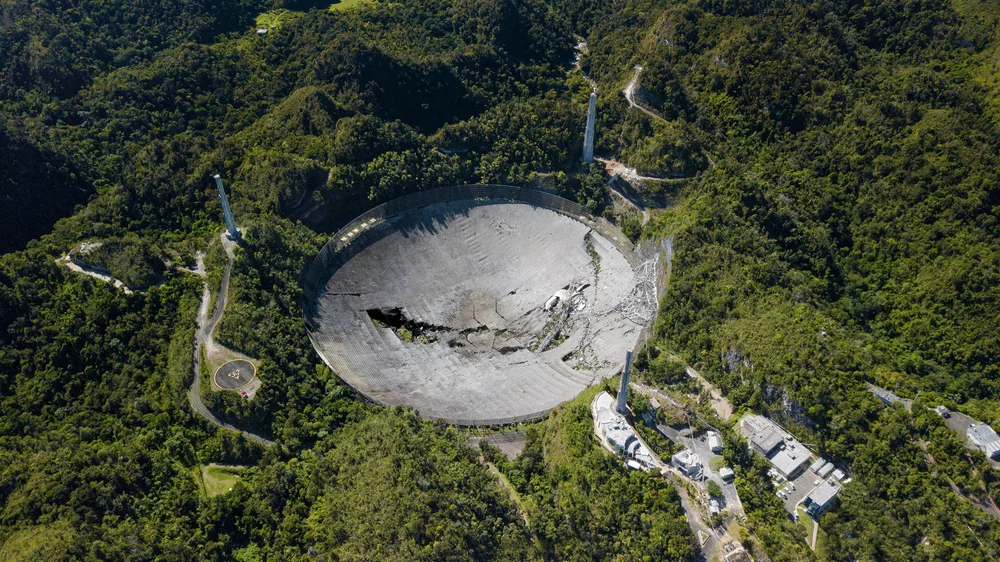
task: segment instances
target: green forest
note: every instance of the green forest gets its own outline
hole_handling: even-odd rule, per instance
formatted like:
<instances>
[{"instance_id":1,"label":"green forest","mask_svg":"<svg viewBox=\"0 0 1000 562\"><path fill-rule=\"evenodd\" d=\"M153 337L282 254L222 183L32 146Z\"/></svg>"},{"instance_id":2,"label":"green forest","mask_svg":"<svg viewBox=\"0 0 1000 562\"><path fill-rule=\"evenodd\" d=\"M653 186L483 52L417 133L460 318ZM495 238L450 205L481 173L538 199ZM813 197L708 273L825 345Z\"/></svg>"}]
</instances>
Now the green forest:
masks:
<instances>
[{"instance_id":1,"label":"green forest","mask_svg":"<svg viewBox=\"0 0 1000 562\"><path fill-rule=\"evenodd\" d=\"M596 445L588 405L596 386L526 429L527 445L513 461L486 444L470 445L468 432L363 401L319 360L302 323L302 273L336 228L377 204L411 192L461 183L504 183L550 190L618 223L632 239L672 240L673 260L654 330L636 365L639 377L663 387L689 387L681 360L720 387L739 412L766 413L854 475L835 508L819 520L829 539L825 552L811 552L775 497L762 460L739 447L727 447L754 544L772 560L991 560L1000 558L1000 523L980 506L1000 502L1000 473L927 407L942 404L1000 428L1000 10L985 0L429 0L408 3L227 0L166 2L0 0L0 560L695 560L699 551L675 489L655 474L630 471ZM187 404L202 278L176 269L203 253L209 287L217 293L226 259L218 241L222 212L212 175L221 173L246 240L236 251L218 342L259 360L263 387L252 402L219 392L205 398L224 419L257 429L277 443L269 448L202 420ZM590 79L598 91L597 154L654 177L637 195L656 202L646 223L616 213L603 165L579 165ZM91 260L139 291L129 294L56 263L71 247L100 240ZM196 476L208 463L248 466L229 492L210 497ZM912 410L884 406L865 389L872 382L914 400ZM622 91L636 75L635 101L646 111L631 107ZM587 41L578 71L573 62L579 40ZM721 424L728 443L740 443L734 428Z\"/></svg>"}]
</instances>

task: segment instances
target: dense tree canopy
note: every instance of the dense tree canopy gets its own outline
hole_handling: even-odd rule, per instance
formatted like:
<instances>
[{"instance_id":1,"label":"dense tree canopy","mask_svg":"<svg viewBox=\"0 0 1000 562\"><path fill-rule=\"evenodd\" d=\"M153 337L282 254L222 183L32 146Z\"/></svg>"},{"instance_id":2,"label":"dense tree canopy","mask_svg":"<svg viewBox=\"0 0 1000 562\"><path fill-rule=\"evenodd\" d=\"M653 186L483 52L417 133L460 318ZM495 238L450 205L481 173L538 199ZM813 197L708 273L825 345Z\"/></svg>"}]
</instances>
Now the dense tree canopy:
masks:
<instances>
[{"instance_id":1,"label":"dense tree canopy","mask_svg":"<svg viewBox=\"0 0 1000 562\"><path fill-rule=\"evenodd\" d=\"M674 259L654 334L637 365L637 377L659 385L689 388L681 360L696 367L723 390L739 410L771 414L854 475L837 508L819 520L829 537L826 556L839 560L982 560L1000 557L1000 525L981 508L1000 499L999 473L926 407L944 404L1000 427L998 336L1000 332L1000 78L1000 12L981 0L690 0L440 0L366 3L334 11L313 2L79 2L0 1L0 252L0 383L0 558L278 560L444 559L687 559L696 549L674 489L656 477L628 471L595 445L585 396L528 431L527 449L512 462L490 448L467 448L462 435L403 410L384 410L361 402L313 353L301 321L301 272L336 227L378 203L414 191L465 182L501 182L547 188L614 219L602 166L578 166L590 78L598 89L597 153L666 180L638 194L671 198L643 228L635 217L620 223L631 237L673 237ZM261 391L250 403L233 394L209 393L207 402L221 417L259 427L279 443L269 450L201 421L186 405L201 279L161 265L205 251L209 288L217 291L226 257L217 241L221 211L211 176L222 174L247 241L236 252L225 318L216 335L226 346L260 359ZM776 561L814 558L772 491L763 460L727 446L754 539ZM52 259L90 239L106 243L94 260L149 292L132 295L54 264ZM196 474L209 461L251 466L229 494L208 498ZM883 407L864 388L870 381L917 399L911 411ZM620 92L641 65L635 98L648 112L632 109ZM580 72L571 69L575 33L588 41ZM487 472L486 460L498 467L509 487ZM728 444L739 442L732 427L720 423Z\"/></svg>"}]
</instances>

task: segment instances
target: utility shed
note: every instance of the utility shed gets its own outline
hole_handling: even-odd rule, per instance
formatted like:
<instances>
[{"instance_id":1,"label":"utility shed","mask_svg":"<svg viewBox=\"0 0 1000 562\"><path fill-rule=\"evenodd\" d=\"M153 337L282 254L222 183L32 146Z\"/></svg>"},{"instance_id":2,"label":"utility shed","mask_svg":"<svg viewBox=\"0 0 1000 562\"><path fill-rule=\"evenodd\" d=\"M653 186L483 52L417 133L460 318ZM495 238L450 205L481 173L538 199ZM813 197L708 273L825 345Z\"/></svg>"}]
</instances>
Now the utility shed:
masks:
<instances>
[{"instance_id":1,"label":"utility shed","mask_svg":"<svg viewBox=\"0 0 1000 562\"><path fill-rule=\"evenodd\" d=\"M825 478L830 472L834 470L834 466L832 462L828 462L816 472L820 477Z\"/></svg>"},{"instance_id":2,"label":"utility shed","mask_svg":"<svg viewBox=\"0 0 1000 562\"><path fill-rule=\"evenodd\" d=\"M722 467L719 471L720 477L725 481L729 481L733 480L735 476L734 472L731 468L727 467Z\"/></svg>"},{"instance_id":3,"label":"utility shed","mask_svg":"<svg viewBox=\"0 0 1000 562\"><path fill-rule=\"evenodd\" d=\"M817 472L828 462L824 458L820 457L814 462L810 465L809 469L813 472L819 473Z\"/></svg>"},{"instance_id":4,"label":"utility shed","mask_svg":"<svg viewBox=\"0 0 1000 562\"><path fill-rule=\"evenodd\" d=\"M1000 460L1000 438L994 430L988 425L984 423L978 423L970 426L967 432L968 441L974 447L978 448L989 458L996 460Z\"/></svg>"},{"instance_id":5,"label":"utility shed","mask_svg":"<svg viewBox=\"0 0 1000 562\"><path fill-rule=\"evenodd\" d=\"M722 440L719 434L715 432L708 432L708 443L710 448L713 453L720 453L724 450L724 445Z\"/></svg>"}]
</instances>

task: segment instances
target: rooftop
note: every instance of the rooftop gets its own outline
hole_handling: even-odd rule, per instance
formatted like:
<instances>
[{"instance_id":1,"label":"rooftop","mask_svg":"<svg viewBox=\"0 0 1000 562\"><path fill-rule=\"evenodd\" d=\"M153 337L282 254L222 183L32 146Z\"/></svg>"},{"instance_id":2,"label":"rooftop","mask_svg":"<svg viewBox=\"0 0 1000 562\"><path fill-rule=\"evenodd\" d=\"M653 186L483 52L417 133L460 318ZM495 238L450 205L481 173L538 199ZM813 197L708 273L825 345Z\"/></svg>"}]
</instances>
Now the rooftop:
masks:
<instances>
[{"instance_id":1,"label":"rooftop","mask_svg":"<svg viewBox=\"0 0 1000 562\"><path fill-rule=\"evenodd\" d=\"M765 427L760 429L760 432L754 432L751 438L751 443L758 448L768 453L781 444L783 440L782 436L777 431L770 427Z\"/></svg>"},{"instance_id":2,"label":"rooftop","mask_svg":"<svg viewBox=\"0 0 1000 562\"><path fill-rule=\"evenodd\" d=\"M968 438L990 458L1000 455L1000 436L988 425L984 423L980 423L971 425L968 430Z\"/></svg>"},{"instance_id":3,"label":"rooftop","mask_svg":"<svg viewBox=\"0 0 1000 562\"><path fill-rule=\"evenodd\" d=\"M784 449L779 451L770 458L771 463L786 477L793 474L809 461L811 455L809 451L803 447L791 444Z\"/></svg>"},{"instance_id":4,"label":"rooftop","mask_svg":"<svg viewBox=\"0 0 1000 562\"><path fill-rule=\"evenodd\" d=\"M831 479L825 481L815 488L806 498L809 499L820 506L825 506L838 495L841 490L841 487Z\"/></svg>"},{"instance_id":5,"label":"rooftop","mask_svg":"<svg viewBox=\"0 0 1000 562\"><path fill-rule=\"evenodd\" d=\"M984 423L980 423L971 425L968 430L968 435L979 443L986 444L1000 441L1000 436L988 425Z\"/></svg>"}]
</instances>

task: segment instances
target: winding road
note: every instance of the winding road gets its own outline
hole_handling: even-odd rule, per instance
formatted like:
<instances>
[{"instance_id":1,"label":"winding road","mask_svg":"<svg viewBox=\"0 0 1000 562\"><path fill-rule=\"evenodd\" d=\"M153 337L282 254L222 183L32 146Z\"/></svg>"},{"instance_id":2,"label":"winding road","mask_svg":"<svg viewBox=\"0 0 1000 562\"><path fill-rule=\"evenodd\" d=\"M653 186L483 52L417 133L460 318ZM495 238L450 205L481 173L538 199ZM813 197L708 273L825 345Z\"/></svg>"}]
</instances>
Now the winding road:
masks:
<instances>
[{"instance_id":1,"label":"winding road","mask_svg":"<svg viewBox=\"0 0 1000 562\"><path fill-rule=\"evenodd\" d=\"M625 96L631 107L638 109L653 118L665 122L669 122L658 114L636 103L634 99L634 93L637 86L640 75L643 69L641 65L634 66L635 72L631 80L623 90Z\"/></svg>"},{"instance_id":2,"label":"winding road","mask_svg":"<svg viewBox=\"0 0 1000 562\"><path fill-rule=\"evenodd\" d=\"M225 246L228 259L223 274L219 289L219 297L216 302L214 309L210 317L206 318L211 295L206 282L203 289L203 294L198 316L198 329L195 336L194 345L194 379L188 394L191 409L211 423L219 427L242 434L246 438L266 446L274 446L275 442L262 436L237 427L220 419L203 403L200 391L201 363L201 352L204 346L210 346L214 344L213 337L214 330L221 320L228 298L228 285L234 256L230 246Z\"/></svg>"}]
</instances>

